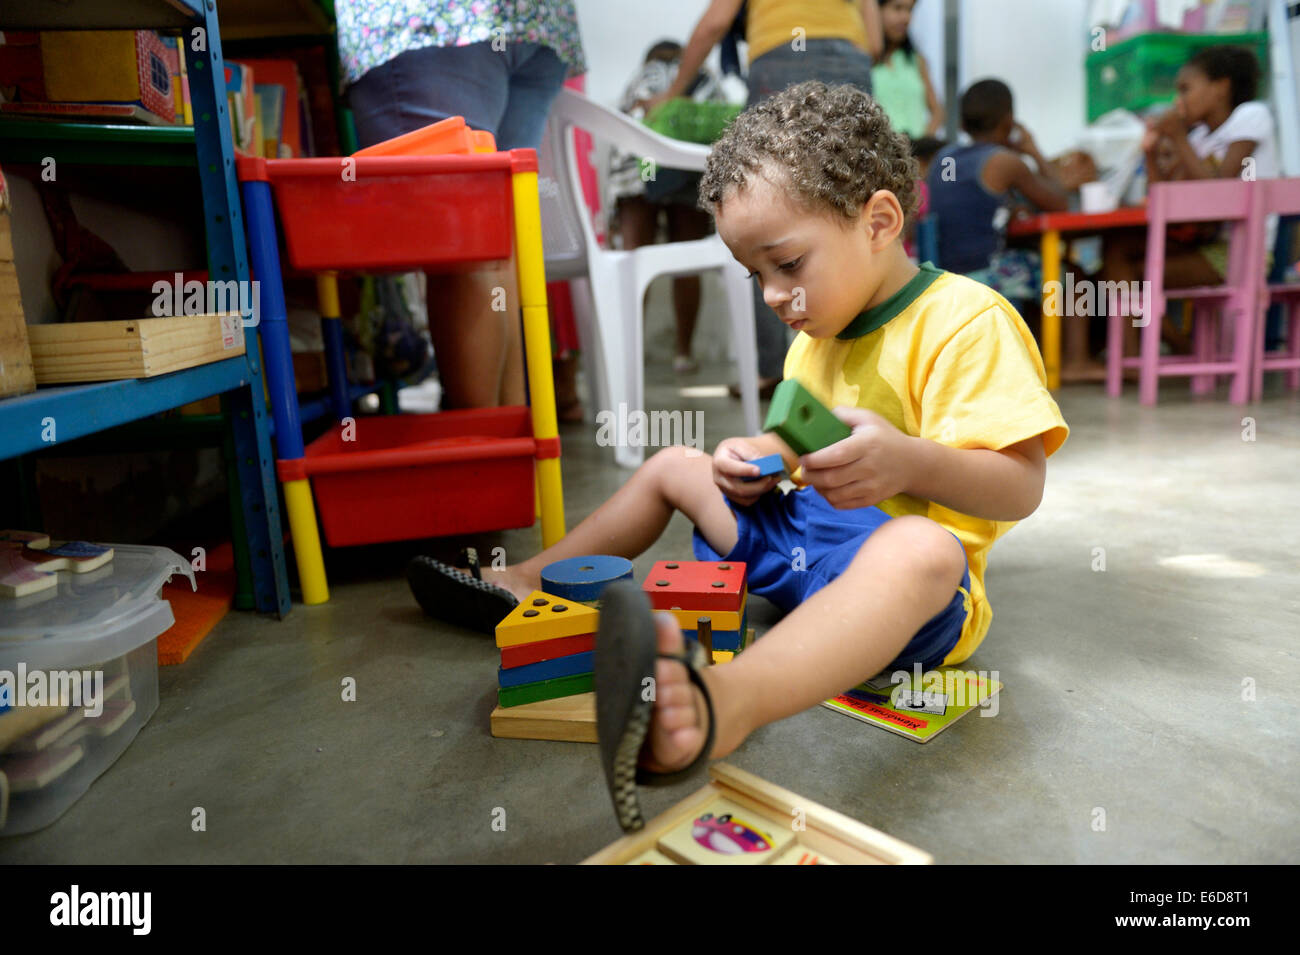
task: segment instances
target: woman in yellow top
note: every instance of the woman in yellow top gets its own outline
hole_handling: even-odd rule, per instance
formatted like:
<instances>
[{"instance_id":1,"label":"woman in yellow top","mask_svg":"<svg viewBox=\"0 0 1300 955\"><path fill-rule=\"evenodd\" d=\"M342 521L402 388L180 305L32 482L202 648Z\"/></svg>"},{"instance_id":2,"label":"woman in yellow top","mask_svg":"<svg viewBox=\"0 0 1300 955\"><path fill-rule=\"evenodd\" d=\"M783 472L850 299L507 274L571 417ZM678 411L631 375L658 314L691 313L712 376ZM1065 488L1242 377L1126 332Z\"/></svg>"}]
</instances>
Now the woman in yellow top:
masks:
<instances>
[{"instance_id":1,"label":"woman in yellow top","mask_svg":"<svg viewBox=\"0 0 1300 955\"><path fill-rule=\"evenodd\" d=\"M819 80L830 85L850 84L870 94L872 59L880 56L884 46L879 0L747 0L745 34L749 61L747 105L751 107L789 86L808 80ZM647 101L646 112L668 99L684 95L711 50L727 35L741 9L743 0L711 0L684 50L675 82L667 91ZM769 397L781 377L788 342L785 326L764 300L758 284L754 285L760 396Z\"/></svg>"}]
</instances>

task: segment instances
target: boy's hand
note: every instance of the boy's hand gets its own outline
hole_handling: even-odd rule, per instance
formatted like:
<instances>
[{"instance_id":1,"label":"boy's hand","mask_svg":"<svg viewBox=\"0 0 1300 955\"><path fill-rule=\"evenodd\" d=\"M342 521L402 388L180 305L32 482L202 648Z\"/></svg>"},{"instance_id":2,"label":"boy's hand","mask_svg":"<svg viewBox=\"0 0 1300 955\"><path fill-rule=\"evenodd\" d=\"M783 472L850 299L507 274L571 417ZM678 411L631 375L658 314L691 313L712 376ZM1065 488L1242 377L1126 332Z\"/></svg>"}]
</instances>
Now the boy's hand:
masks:
<instances>
[{"instance_id":1,"label":"boy's hand","mask_svg":"<svg viewBox=\"0 0 1300 955\"><path fill-rule=\"evenodd\" d=\"M840 509L874 506L891 497L906 490L911 481L910 466L914 438L902 433L883 417L865 409L849 407L836 407L832 412L854 430L850 436L828 447L801 457L803 479L810 484L833 506Z\"/></svg>"},{"instance_id":2,"label":"boy's hand","mask_svg":"<svg viewBox=\"0 0 1300 955\"><path fill-rule=\"evenodd\" d=\"M724 440L718 445L713 457L713 475L715 483L729 499L742 506L749 506L777 485L782 477L778 474L754 481L743 480L755 476L759 470L758 466L750 463L751 459L761 456L765 453L743 437L732 437Z\"/></svg>"}]
</instances>

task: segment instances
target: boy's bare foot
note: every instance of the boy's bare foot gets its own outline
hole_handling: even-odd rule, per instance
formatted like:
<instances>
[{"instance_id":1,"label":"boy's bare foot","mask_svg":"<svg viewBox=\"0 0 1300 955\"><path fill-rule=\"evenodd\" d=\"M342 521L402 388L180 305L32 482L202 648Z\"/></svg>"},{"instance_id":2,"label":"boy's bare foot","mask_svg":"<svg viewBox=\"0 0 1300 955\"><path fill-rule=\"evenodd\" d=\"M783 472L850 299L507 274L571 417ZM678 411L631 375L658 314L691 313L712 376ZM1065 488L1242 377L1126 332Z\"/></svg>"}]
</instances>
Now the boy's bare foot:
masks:
<instances>
[{"instance_id":1,"label":"boy's bare foot","mask_svg":"<svg viewBox=\"0 0 1300 955\"><path fill-rule=\"evenodd\" d=\"M701 691L689 679L684 665L673 661L658 659L655 666L655 697L650 726L642 752L641 765L652 771L666 773L684 768L698 757L708 738L708 709ZM670 613L663 612L654 614L658 653L681 654L685 648L685 641L677 621ZM708 682L708 670L700 674Z\"/></svg>"}]
</instances>

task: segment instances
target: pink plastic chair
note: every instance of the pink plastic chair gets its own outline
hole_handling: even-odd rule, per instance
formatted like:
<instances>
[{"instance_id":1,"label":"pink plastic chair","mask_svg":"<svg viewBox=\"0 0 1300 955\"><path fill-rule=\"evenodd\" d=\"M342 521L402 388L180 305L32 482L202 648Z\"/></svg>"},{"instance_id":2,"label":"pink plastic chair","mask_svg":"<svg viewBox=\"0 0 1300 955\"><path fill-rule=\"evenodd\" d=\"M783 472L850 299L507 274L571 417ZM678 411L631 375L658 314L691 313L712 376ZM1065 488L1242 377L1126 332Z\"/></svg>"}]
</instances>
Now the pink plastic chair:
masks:
<instances>
[{"instance_id":1,"label":"pink plastic chair","mask_svg":"<svg viewBox=\"0 0 1300 955\"><path fill-rule=\"evenodd\" d=\"M1113 397L1121 395L1124 367L1139 369L1139 401L1145 405L1155 405L1160 377L1191 376L1193 393L1211 390L1217 375L1232 375L1230 400L1237 405L1249 400L1252 383L1252 353L1262 293L1264 270L1262 195L1257 183L1230 179L1152 184L1147 200L1148 236L1145 276L1150 284L1149 294L1138 297L1142 315L1148 322L1142 330L1138 357L1123 357L1123 324L1131 318L1108 307L1108 344L1107 393ZM1216 221L1231 223L1227 275L1223 285L1165 290L1163 284L1167 226L1172 223ZM1169 298L1191 300L1193 307L1193 355L1160 356L1159 348L1162 321ZM1221 313L1223 339L1230 339L1230 351L1224 354L1213 328L1216 306Z\"/></svg>"},{"instance_id":2,"label":"pink plastic chair","mask_svg":"<svg viewBox=\"0 0 1300 955\"><path fill-rule=\"evenodd\" d=\"M1257 320L1252 398L1258 401L1262 396L1264 371L1287 370L1287 389L1300 390L1300 284L1268 284L1262 296ZM1265 215L1290 216L1300 214L1300 178L1261 180L1258 184L1263 191L1261 207ZM1280 303L1286 308L1287 322L1286 344L1283 349L1269 353L1264 352L1265 323L1264 317L1269 305L1275 302Z\"/></svg>"}]
</instances>

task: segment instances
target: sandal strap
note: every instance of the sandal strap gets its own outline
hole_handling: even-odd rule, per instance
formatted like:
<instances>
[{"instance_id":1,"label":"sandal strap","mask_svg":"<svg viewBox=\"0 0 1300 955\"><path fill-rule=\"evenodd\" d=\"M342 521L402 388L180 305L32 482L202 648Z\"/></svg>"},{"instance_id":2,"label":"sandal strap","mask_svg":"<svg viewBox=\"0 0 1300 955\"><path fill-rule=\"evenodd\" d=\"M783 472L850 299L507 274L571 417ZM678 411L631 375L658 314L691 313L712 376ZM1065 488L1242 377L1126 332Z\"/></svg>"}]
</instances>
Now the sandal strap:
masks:
<instances>
[{"instance_id":1,"label":"sandal strap","mask_svg":"<svg viewBox=\"0 0 1300 955\"><path fill-rule=\"evenodd\" d=\"M657 658L671 660L681 663L686 667L689 679L699 688L705 701L709 722L706 740L700 752L694 760L684 768L668 773L658 773L638 766L636 778L639 784L650 786L672 785L693 775L698 768L709 760L715 738L716 720L710 693L700 674L700 664L704 657L703 648L697 643L693 650L678 654L657 653Z\"/></svg>"}]
</instances>

